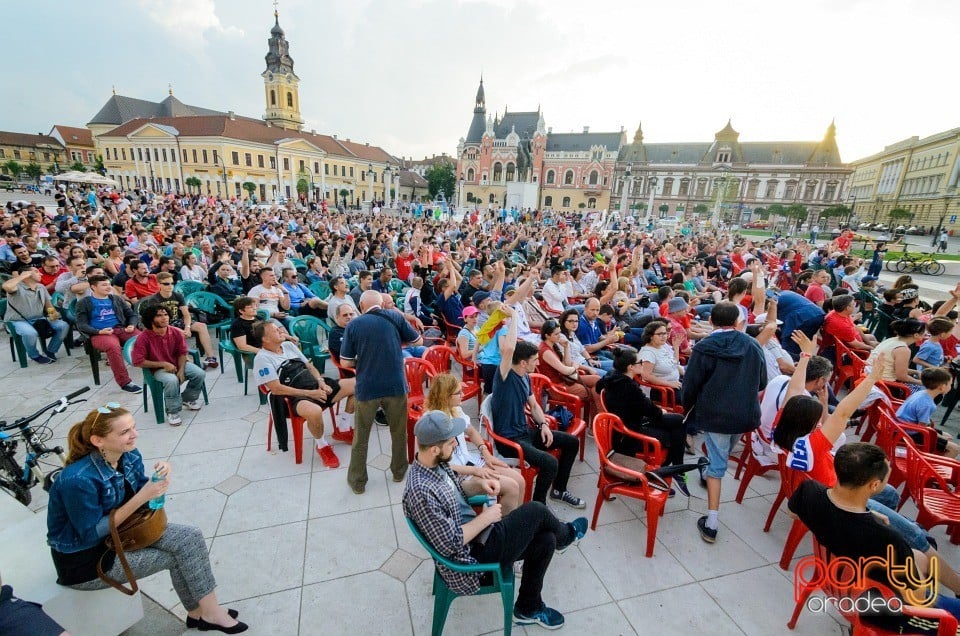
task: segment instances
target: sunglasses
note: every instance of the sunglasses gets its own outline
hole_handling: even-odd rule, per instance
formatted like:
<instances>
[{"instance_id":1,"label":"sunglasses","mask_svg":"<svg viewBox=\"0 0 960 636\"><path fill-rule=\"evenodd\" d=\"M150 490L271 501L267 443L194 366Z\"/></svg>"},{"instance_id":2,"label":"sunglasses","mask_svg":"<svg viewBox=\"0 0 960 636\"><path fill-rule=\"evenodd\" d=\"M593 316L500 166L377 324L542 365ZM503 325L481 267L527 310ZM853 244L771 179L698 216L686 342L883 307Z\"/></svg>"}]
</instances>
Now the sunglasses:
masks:
<instances>
[{"instance_id":1,"label":"sunglasses","mask_svg":"<svg viewBox=\"0 0 960 636\"><path fill-rule=\"evenodd\" d=\"M98 414L91 425L92 426L96 424L101 414L110 414L115 410L121 408L120 404L116 402L109 402L102 406L97 409Z\"/></svg>"}]
</instances>

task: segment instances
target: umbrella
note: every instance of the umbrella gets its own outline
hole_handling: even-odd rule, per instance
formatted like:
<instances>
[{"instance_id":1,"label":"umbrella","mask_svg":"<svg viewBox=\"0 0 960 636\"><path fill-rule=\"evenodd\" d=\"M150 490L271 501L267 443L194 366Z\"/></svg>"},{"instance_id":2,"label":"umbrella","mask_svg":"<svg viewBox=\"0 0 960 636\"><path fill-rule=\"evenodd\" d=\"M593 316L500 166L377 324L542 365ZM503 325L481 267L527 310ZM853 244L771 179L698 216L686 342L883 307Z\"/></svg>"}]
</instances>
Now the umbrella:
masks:
<instances>
[{"instance_id":1,"label":"umbrella","mask_svg":"<svg viewBox=\"0 0 960 636\"><path fill-rule=\"evenodd\" d=\"M84 173L83 178L79 181L86 183L104 185L110 185L114 186L119 185L117 181L111 178L94 173Z\"/></svg>"},{"instance_id":2,"label":"umbrella","mask_svg":"<svg viewBox=\"0 0 960 636\"><path fill-rule=\"evenodd\" d=\"M54 181L58 181L77 182L81 181L88 173L77 171L68 171L55 176L54 177Z\"/></svg>"}]
</instances>

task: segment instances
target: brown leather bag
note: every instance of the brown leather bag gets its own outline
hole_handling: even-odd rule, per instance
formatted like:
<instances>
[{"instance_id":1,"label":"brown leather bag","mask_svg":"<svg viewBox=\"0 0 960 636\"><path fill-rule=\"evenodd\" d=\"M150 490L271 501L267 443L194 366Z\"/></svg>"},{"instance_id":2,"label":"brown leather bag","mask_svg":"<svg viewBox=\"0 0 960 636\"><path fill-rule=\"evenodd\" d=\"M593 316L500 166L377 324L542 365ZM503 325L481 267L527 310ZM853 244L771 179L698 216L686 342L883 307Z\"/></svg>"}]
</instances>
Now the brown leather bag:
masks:
<instances>
[{"instance_id":1,"label":"brown leather bag","mask_svg":"<svg viewBox=\"0 0 960 636\"><path fill-rule=\"evenodd\" d=\"M120 582L107 576L102 567L103 556L97 564L97 570L99 578L114 588L130 596L136 594L139 588L136 579L125 556L125 552L137 550L151 545L160 539L168 525L164 508L154 510L145 505L134 512L118 527L115 520L117 509L111 510L109 517L110 536L106 540L107 549L115 551L131 588L126 588Z\"/></svg>"}]
</instances>

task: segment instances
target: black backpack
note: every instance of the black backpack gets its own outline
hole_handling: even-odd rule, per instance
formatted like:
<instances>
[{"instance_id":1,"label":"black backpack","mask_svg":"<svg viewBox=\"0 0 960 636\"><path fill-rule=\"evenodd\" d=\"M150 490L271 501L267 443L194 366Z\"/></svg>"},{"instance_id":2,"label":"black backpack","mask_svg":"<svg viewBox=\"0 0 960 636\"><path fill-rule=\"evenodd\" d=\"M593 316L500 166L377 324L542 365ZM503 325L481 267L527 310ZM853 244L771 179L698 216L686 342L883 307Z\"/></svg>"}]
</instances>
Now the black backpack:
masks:
<instances>
[{"instance_id":1,"label":"black backpack","mask_svg":"<svg viewBox=\"0 0 960 636\"><path fill-rule=\"evenodd\" d=\"M284 362L278 370L279 382L285 386L299 389L312 390L319 388L319 382L307 368L306 364L301 359L292 359Z\"/></svg>"}]
</instances>

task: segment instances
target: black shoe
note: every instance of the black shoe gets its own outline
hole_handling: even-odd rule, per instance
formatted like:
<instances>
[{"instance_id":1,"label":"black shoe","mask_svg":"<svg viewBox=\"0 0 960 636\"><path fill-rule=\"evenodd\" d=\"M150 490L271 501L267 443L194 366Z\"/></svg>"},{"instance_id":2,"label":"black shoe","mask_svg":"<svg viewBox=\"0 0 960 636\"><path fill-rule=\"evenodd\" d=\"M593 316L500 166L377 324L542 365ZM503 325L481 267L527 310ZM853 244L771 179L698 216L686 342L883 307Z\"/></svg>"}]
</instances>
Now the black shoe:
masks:
<instances>
[{"instance_id":1,"label":"black shoe","mask_svg":"<svg viewBox=\"0 0 960 636\"><path fill-rule=\"evenodd\" d=\"M45 351L44 353L45 357L49 358L50 359L54 362L55 362L59 361L55 354Z\"/></svg>"},{"instance_id":2,"label":"black shoe","mask_svg":"<svg viewBox=\"0 0 960 636\"><path fill-rule=\"evenodd\" d=\"M142 389L140 386L133 383L129 383L120 388L124 391L131 393L141 393Z\"/></svg>"},{"instance_id":3,"label":"black shoe","mask_svg":"<svg viewBox=\"0 0 960 636\"><path fill-rule=\"evenodd\" d=\"M717 534L717 530L706 527L707 516L703 516L698 519L697 525L701 537L705 542L713 544L716 540Z\"/></svg>"},{"instance_id":4,"label":"black shoe","mask_svg":"<svg viewBox=\"0 0 960 636\"><path fill-rule=\"evenodd\" d=\"M196 619L189 616L187 616L186 621L186 627L189 629L194 629L198 628L200 619ZM232 618L236 619L239 614L237 610L233 609L228 609L228 615Z\"/></svg>"},{"instance_id":5,"label":"black shoe","mask_svg":"<svg viewBox=\"0 0 960 636\"><path fill-rule=\"evenodd\" d=\"M235 634L244 632L248 629L248 625L238 621L233 627L226 627L208 622L201 618L197 620L196 628L200 631L217 631L228 634Z\"/></svg>"},{"instance_id":6,"label":"black shoe","mask_svg":"<svg viewBox=\"0 0 960 636\"><path fill-rule=\"evenodd\" d=\"M56 361L48 357L41 355L34 358L30 358L37 363L43 365L53 364Z\"/></svg>"},{"instance_id":7,"label":"black shoe","mask_svg":"<svg viewBox=\"0 0 960 636\"><path fill-rule=\"evenodd\" d=\"M674 478L674 484L679 491L685 496L689 498L690 496L690 492L687 486L686 479L686 475L679 475Z\"/></svg>"}]
</instances>

